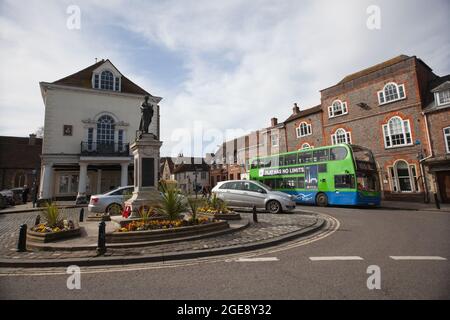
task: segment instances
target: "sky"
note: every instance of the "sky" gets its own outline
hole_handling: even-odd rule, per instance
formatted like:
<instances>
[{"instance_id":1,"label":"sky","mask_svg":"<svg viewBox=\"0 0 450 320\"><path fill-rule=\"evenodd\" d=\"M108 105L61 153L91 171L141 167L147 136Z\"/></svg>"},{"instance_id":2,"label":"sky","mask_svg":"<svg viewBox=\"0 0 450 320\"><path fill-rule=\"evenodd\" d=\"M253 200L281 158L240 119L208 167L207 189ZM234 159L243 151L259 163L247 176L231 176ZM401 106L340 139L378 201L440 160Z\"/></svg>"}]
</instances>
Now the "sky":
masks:
<instances>
[{"instance_id":1,"label":"sky","mask_svg":"<svg viewBox=\"0 0 450 320\"><path fill-rule=\"evenodd\" d=\"M414 0L341 0L287 1L244 0L122 1L118 0L64 1L32 1L0 0L0 135L15 136L27 136L43 125L44 107L39 88L39 81L51 82L80 70L94 63L96 58L110 59L123 74L152 94L161 97L161 139L164 143L160 154L175 156L179 153L196 156L215 151L220 142L269 125L273 116L283 121L291 114L294 101L304 110L320 103L320 90L336 84L345 76L401 54L414 55L425 61L439 76L450 74L449 0L418 1ZM79 28L68 27L68 20L73 22L73 5L80 9Z\"/></svg>"}]
</instances>

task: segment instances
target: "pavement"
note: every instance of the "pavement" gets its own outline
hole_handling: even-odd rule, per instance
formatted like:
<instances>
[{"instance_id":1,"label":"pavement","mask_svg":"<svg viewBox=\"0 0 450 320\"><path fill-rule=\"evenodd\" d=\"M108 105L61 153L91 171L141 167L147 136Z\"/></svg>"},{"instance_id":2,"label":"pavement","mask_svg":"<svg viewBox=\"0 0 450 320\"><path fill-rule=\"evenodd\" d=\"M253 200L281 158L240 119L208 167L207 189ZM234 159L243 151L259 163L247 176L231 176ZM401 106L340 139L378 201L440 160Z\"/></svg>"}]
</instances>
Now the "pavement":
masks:
<instances>
[{"instance_id":1,"label":"pavement","mask_svg":"<svg viewBox=\"0 0 450 320\"><path fill-rule=\"evenodd\" d=\"M41 211L43 207L33 207L33 206L32 202L27 202L26 204L22 204L5 208L4 209L0 209L0 215L3 214L19 213L24 212L34 212ZM86 207L86 205L75 205L75 201L56 201L55 204L60 208L79 208Z\"/></svg>"},{"instance_id":2,"label":"pavement","mask_svg":"<svg viewBox=\"0 0 450 320\"><path fill-rule=\"evenodd\" d=\"M380 207L382 209L405 210L425 211L446 212L450 212L450 204L446 203L440 203L440 209L438 209L434 203L427 203L429 204L417 202L397 201L387 201L383 200Z\"/></svg>"},{"instance_id":3,"label":"pavement","mask_svg":"<svg viewBox=\"0 0 450 320\"><path fill-rule=\"evenodd\" d=\"M310 207L319 214L331 216L338 224L324 236L299 239L268 248L235 254L186 260L103 267L81 267L80 289L68 289L67 285L70 275L66 273L66 268L24 269L0 269L0 299L138 299L175 300L245 299L266 300L263 304L270 304L271 300L284 299L450 299L450 215L444 212L350 208L322 208ZM187 305L196 305L194 300ZM181 301L180 307L187 302Z\"/></svg>"},{"instance_id":4,"label":"pavement","mask_svg":"<svg viewBox=\"0 0 450 320\"><path fill-rule=\"evenodd\" d=\"M325 222L323 218L317 215L298 211L293 214L258 214L258 223L252 222L252 213L241 213L243 220L230 222L235 230L212 237L172 243L156 244L150 246L122 248L107 244L107 252L101 257L97 256L95 244L97 237L95 226L98 222L89 223L89 227L83 237L59 242L59 249L50 251L30 250L26 252L16 252L20 224L27 223L30 227L33 223L37 213L29 212L19 213L12 215L0 215L0 266L17 267L36 267L67 266L71 264L82 265L93 265L118 264L193 258L247 251L270 246L309 234L321 228ZM75 221L78 219L78 208L67 208L62 210L62 215ZM107 222L107 230L111 226L111 222Z\"/></svg>"}]
</instances>

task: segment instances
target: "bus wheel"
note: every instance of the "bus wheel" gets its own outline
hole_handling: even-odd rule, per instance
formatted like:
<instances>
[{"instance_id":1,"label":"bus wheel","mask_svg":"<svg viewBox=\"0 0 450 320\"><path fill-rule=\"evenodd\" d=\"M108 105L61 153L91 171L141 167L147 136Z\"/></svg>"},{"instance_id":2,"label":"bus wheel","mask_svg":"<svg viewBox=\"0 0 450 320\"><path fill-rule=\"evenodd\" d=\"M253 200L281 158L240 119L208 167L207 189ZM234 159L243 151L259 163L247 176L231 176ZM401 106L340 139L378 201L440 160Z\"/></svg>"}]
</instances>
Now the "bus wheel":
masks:
<instances>
[{"instance_id":1,"label":"bus wheel","mask_svg":"<svg viewBox=\"0 0 450 320\"><path fill-rule=\"evenodd\" d=\"M278 201L274 200L272 200L267 203L267 208L270 213L275 214L280 213L282 208L281 209L281 205Z\"/></svg>"},{"instance_id":2,"label":"bus wheel","mask_svg":"<svg viewBox=\"0 0 450 320\"><path fill-rule=\"evenodd\" d=\"M326 194L324 193L319 193L316 197L316 203L318 206L325 207L328 205L328 199Z\"/></svg>"}]
</instances>

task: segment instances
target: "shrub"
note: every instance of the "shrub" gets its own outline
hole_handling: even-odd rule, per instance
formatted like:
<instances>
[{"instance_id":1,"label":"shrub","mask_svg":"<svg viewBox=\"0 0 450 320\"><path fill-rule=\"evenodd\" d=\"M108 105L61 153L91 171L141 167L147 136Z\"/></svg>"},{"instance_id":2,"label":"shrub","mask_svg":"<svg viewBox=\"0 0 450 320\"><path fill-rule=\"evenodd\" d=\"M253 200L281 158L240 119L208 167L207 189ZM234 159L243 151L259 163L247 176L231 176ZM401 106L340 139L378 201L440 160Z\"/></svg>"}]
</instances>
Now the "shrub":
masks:
<instances>
[{"instance_id":1,"label":"shrub","mask_svg":"<svg viewBox=\"0 0 450 320\"><path fill-rule=\"evenodd\" d=\"M46 207L45 208L42 212L47 223L47 226L51 228L55 227L62 221L58 207L53 203L47 203Z\"/></svg>"},{"instance_id":2,"label":"shrub","mask_svg":"<svg viewBox=\"0 0 450 320\"><path fill-rule=\"evenodd\" d=\"M187 207L185 202L175 186L171 184L167 184L161 181L160 185L160 189L162 193L162 199L161 204L157 210L161 213L165 215L170 220L174 220L178 219L181 213L186 211Z\"/></svg>"}]
</instances>

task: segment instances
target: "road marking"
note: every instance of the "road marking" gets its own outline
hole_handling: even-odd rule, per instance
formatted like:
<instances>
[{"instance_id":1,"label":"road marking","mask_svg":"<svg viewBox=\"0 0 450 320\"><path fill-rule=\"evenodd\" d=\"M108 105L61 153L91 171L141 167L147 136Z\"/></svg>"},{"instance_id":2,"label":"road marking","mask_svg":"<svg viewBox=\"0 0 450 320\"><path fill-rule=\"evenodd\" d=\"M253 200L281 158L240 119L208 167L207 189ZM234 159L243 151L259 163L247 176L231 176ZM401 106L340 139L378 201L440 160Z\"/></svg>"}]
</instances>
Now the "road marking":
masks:
<instances>
[{"instance_id":1,"label":"road marking","mask_svg":"<svg viewBox=\"0 0 450 320\"><path fill-rule=\"evenodd\" d=\"M239 258L234 261L239 262L267 262L274 261L278 261L280 260L276 257L258 257L256 258Z\"/></svg>"},{"instance_id":2,"label":"road marking","mask_svg":"<svg viewBox=\"0 0 450 320\"><path fill-rule=\"evenodd\" d=\"M390 256L391 259L396 260L441 260L439 261L447 260L446 258L438 256Z\"/></svg>"},{"instance_id":3,"label":"road marking","mask_svg":"<svg viewBox=\"0 0 450 320\"><path fill-rule=\"evenodd\" d=\"M357 256L325 256L323 257L310 257L308 258L312 261L339 261L356 260L365 260L361 257Z\"/></svg>"}]
</instances>

